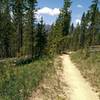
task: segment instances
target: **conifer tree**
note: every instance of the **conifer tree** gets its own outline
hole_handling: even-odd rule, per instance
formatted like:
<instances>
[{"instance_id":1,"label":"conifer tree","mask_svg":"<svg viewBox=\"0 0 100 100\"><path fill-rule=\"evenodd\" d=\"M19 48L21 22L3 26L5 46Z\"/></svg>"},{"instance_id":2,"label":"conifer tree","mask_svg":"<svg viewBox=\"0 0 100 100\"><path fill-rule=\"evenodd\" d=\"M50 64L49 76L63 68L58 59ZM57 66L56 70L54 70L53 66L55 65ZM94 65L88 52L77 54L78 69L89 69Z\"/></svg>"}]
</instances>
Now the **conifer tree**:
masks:
<instances>
[{"instance_id":1,"label":"conifer tree","mask_svg":"<svg viewBox=\"0 0 100 100\"><path fill-rule=\"evenodd\" d=\"M70 34L73 34L74 30L74 24L72 23L70 27Z\"/></svg>"},{"instance_id":2,"label":"conifer tree","mask_svg":"<svg viewBox=\"0 0 100 100\"><path fill-rule=\"evenodd\" d=\"M91 44L94 45L95 43L95 37L96 31L95 27L96 21L95 23L96 17L96 15L98 11L98 8L99 0L93 0L92 3L92 5L90 7L90 15L91 13L90 18L91 25L90 28L90 33L91 37L90 42L90 46Z\"/></svg>"},{"instance_id":3,"label":"conifer tree","mask_svg":"<svg viewBox=\"0 0 100 100\"><path fill-rule=\"evenodd\" d=\"M11 39L11 38L13 34L12 35L13 31L12 22L11 23L10 9L9 2L7 1L3 2L5 1L1 2L0 17L0 54L1 52L0 56L3 57L11 57L13 53L11 52L13 52L12 49L13 48L12 44L11 44L13 39Z\"/></svg>"},{"instance_id":4,"label":"conifer tree","mask_svg":"<svg viewBox=\"0 0 100 100\"><path fill-rule=\"evenodd\" d=\"M28 10L28 18L29 32L29 39L30 37L29 41L30 39L29 44L30 50L30 54L32 58L35 58L35 15L36 7L35 9L37 1L35 0L28 0L29 7Z\"/></svg>"},{"instance_id":5,"label":"conifer tree","mask_svg":"<svg viewBox=\"0 0 100 100\"><path fill-rule=\"evenodd\" d=\"M81 32L79 37L80 47L83 48L84 48L85 42L85 37L87 28L86 21L86 17L85 13L83 13L81 21Z\"/></svg>"},{"instance_id":6,"label":"conifer tree","mask_svg":"<svg viewBox=\"0 0 100 100\"><path fill-rule=\"evenodd\" d=\"M17 53L19 53L23 45L23 26L22 22L23 10L23 0L15 0L14 5L14 13L16 26L17 42Z\"/></svg>"},{"instance_id":7,"label":"conifer tree","mask_svg":"<svg viewBox=\"0 0 100 100\"><path fill-rule=\"evenodd\" d=\"M50 32L49 39L50 43L49 41L50 48L49 46L50 50L49 49L50 53L54 55L54 54L62 52L62 51L66 49L64 48L67 47L67 43L65 47L64 45L65 45L65 41L69 42L67 40L68 38L68 40L70 39L65 36L68 36L70 28L71 16L70 5L71 7L71 1L69 0L64 0L64 7L62 8L57 20L56 21L52 28L52 31Z\"/></svg>"},{"instance_id":8,"label":"conifer tree","mask_svg":"<svg viewBox=\"0 0 100 100\"><path fill-rule=\"evenodd\" d=\"M71 1L69 0L64 0L64 6L61 13L62 15L62 24L63 28L62 26L63 30L62 28L63 36L65 36L69 34L70 23L71 21L71 10L70 12Z\"/></svg>"},{"instance_id":9,"label":"conifer tree","mask_svg":"<svg viewBox=\"0 0 100 100\"><path fill-rule=\"evenodd\" d=\"M45 26L43 22L43 18L40 19L42 20L38 23L37 28L37 33L35 39L36 37L36 57L38 58L43 56L44 54L45 56L45 50L47 42L47 37L45 29Z\"/></svg>"}]
</instances>

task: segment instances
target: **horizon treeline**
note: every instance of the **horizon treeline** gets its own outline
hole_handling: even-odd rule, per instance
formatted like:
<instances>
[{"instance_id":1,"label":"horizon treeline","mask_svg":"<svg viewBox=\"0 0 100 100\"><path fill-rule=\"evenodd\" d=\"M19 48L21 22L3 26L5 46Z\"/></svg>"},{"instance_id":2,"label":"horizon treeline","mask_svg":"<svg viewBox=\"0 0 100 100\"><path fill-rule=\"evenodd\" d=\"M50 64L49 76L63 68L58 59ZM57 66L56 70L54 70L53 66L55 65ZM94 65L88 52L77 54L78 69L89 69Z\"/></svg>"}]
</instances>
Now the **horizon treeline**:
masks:
<instances>
[{"instance_id":1,"label":"horizon treeline","mask_svg":"<svg viewBox=\"0 0 100 100\"><path fill-rule=\"evenodd\" d=\"M83 13L81 20L81 23L78 23L76 27L75 27L73 23L71 25L71 15L72 11L70 9L72 2L71 0L64 0L64 5L55 23L55 24L52 25L50 30L49 32L45 30L45 25L43 21L43 18L41 18L40 22L37 22L35 16L37 8L36 7L38 3L37 0L0 0L0 58L17 57L15 56L19 57L23 56L28 55L32 58L37 58L42 57L45 55L52 55L63 52L61 51L70 50L75 50L87 48L92 45L100 45L100 10L99 8L100 4L99 0L92 0L91 6L90 6L88 11Z\"/></svg>"}]
</instances>

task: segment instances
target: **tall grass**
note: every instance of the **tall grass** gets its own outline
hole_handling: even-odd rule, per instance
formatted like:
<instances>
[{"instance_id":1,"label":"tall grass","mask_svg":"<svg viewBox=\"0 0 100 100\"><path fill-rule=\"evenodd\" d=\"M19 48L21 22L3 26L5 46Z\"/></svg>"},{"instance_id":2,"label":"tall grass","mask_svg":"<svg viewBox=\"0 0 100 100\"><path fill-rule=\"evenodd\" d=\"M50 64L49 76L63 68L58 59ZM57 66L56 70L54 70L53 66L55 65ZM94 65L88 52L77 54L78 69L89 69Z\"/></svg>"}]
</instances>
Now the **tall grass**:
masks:
<instances>
[{"instance_id":1,"label":"tall grass","mask_svg":"<svg viewBox=\"0 0 100 100\"><path fill-rule=\"evenodd\" d=\"M31 63L26 65L15 66L11 66L11 64L10 63L4 64L5 63L0 63L0 100L27 100L27 97L29 97L33 90L38 86L40 81L41 81L45 74L47 72L52 69L50 68L53 67L53 64L51 59L45 59L47 58L43 59L42 59Z\"/></svg>"}]
</instances>

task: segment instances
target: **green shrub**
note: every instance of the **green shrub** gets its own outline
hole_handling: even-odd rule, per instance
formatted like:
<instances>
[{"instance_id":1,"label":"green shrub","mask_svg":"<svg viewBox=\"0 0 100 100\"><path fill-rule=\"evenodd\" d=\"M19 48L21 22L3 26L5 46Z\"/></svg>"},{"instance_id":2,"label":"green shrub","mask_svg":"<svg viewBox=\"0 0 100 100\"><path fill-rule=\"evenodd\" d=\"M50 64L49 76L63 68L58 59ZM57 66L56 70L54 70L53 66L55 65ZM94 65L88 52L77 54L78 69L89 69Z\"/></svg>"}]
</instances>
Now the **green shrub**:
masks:
<instances>
[{"instance_id":1,"label":"green shrub","mask_svg":"<svg viewBox=\"0 0 100 100\"><path fill-rule=\"evenodd\" d=\"M28 64L32 62L32 58L29 56L25 56L27 57L23 57L16 59L14 63L16 64L14 65L18 65L16 66L21 65Z\"/></svg>"}]
</instances>

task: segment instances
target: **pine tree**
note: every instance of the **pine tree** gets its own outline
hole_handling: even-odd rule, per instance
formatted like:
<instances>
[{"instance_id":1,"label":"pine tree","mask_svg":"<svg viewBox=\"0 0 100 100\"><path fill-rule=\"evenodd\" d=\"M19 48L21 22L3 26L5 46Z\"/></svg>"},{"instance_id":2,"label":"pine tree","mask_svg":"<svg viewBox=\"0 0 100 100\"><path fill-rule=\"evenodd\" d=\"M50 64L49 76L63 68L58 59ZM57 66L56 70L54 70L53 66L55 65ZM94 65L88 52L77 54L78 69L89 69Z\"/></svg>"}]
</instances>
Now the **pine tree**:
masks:
<instances>
[{"instance_id":1,"label":"pine tree","mask_svg":"<svg viewBox=\"0 0 100 100\"><path fill-rule=\"evenodd\" d=\"M62 24L63 28L62 26L63 36L65 36L69 34L70 23L71 21L71 10L70 12L71 1L69 0L64 0L64 6L61 13L62 17Z\"/></svg>"},{"instance_id":2,"label":"pine tree","mask_svg":"<svg viewBox=\"0 0 100 100\"><path fill-rule=\"evenodd\" d=\"M28 0L29 7L28 10L28 18L29 32L29 39L30 37L29 41L30 39L29 43L30 47L29 45L30 49L30 54L32 58L35 58L35 12L36 8L35 10L36 2L38 1L34 0Z\"/></svg>"},{"instance_id":3,"label":"pine tree","mask_svg":"<svg viewBox=\"0 0 100 100\"><path fill-rule=\"evenodd\" d=\"M67 43L65 43L67 41L68 43L69 39L70 38L65 37L68 36L70 28L71 14L70 8L71 4L71 1L69 0L64 0L64 7L62 8L60 13L54 25L53 26L49 36L49 47L48 47L51 54L53 55L57 53L61 53L63 51L68 47ZM66 46L64 45L66 44Z\"/></svg>"},{"instance_id":4,"label":"pine tree","mask_svg":"<svg viewBox=\"0 0 100 100\"><path fill-rule=\"evenodd\" d=\"M23 0L15 0L14 10L15 12L14 13L16 26L17 42L17 53L19 53L23 45L23 28L22 30L23 26L22 22L23 10L23 5L22 7L23 3Z\"/></svg>"},{"instance_id":5,"label":"pine tree","mask_svg":"<svg viewBox=\"0 0 100 100\"><path fill-rule=\"evenodd\" d=\"M61 40L63 36L62 35L62 28L61 19L60 18L62 17L58 17L58 19L57 19L55 24L53 26L52 24L51 31L49 34L48 39L48 47L49 51L48 49L50 55L54 55L58 53L59 52L58 48L57 44L58 45L60 40Z\"/></svg>"},{"instance_id":6,"label":"pine tree","mask_svg":"<svg viewBox=\"0 0 100 100\"><path fill-rule=\"evenodd\" d=\"M43 18L42 17L40 23L38 23L37 28L36 42L36 56L37 58L41 57L46 54L45 51L46 46L47 42L47 37L45 29L45 26L43 22Z\"/></svg>"},{"instance_id":7,"label":"pine tree","mask_svg":"<svg viewBox=\"0 0 100 100\"><path fill-rule=\"evenodd\" d=\"M80 47L83 48L84 48L85 44L85 37L87 28L86 21L86 16L84 12L81 20L81 32L79 37Z\"/></svg>"},{"instance_id":8,"label":"pine tree","mask_svg":"<svg viewBox=\"0 0 100 100\"><path fill-rule=\"evenodd\" d=\"M100 11L98 9L98 13L97 11L95 22L96 21L95 27L96 31L95 38L95 43L99 45L100 45Z\"/></svg>"},{"instance_id":9,"label":"pine tree","mask_svg":"<svg viewBox=\"0 0 100 100\"><path fill-rule=\"evenodd\" d=\"M3 57L11 57L12 55L12 49L13 47L11 43L12 43L12 39L11 38L13 34L14 31L12 25L10 13L10 9L9 2L7 1L3 2L1 2L1 6L0 17L0 52L1 52L0 56Z\"/></svg>"},{"instance_id":10,"label":"pine tree","mask_svg":"<svg viewBox=\"0 0 100 100\"><path fill-rule=\"evenodd\" d=\"M70 27L70 32L68 33L73 34L74 30L74 24L72 23Z\"/></svg>"},{"instance_id":11,"label":"pine tree","mask_svg":"<svg viewBox=\"0 0 100 100\"><path fill-rule=\"evenodd\" d=\"M81 31L81 27L79 23L78 23L75 29L72 40L73 40L72 46L73 48L71 49L76 50L80 49L80 42L79 38Z\"/></svg>"},{"instance_id":12,"label":"pine tree","mask_svg":"<svg viewBox=\"0 0 100 100\"><path fill-rule=\"evenodd\" d=\"M92 39L90 39L90 46L91 44L94 45L95 43L95 36L96 32L94 31L96 31L95 27L96 21L95 23L96 15L97 11L98 13L98 6L99 0L93 0L92 3L92 5L90 7L90 15L91 13L90 18L91 25L90 28L90 34Z\"/></svg>"}]
</instances>

